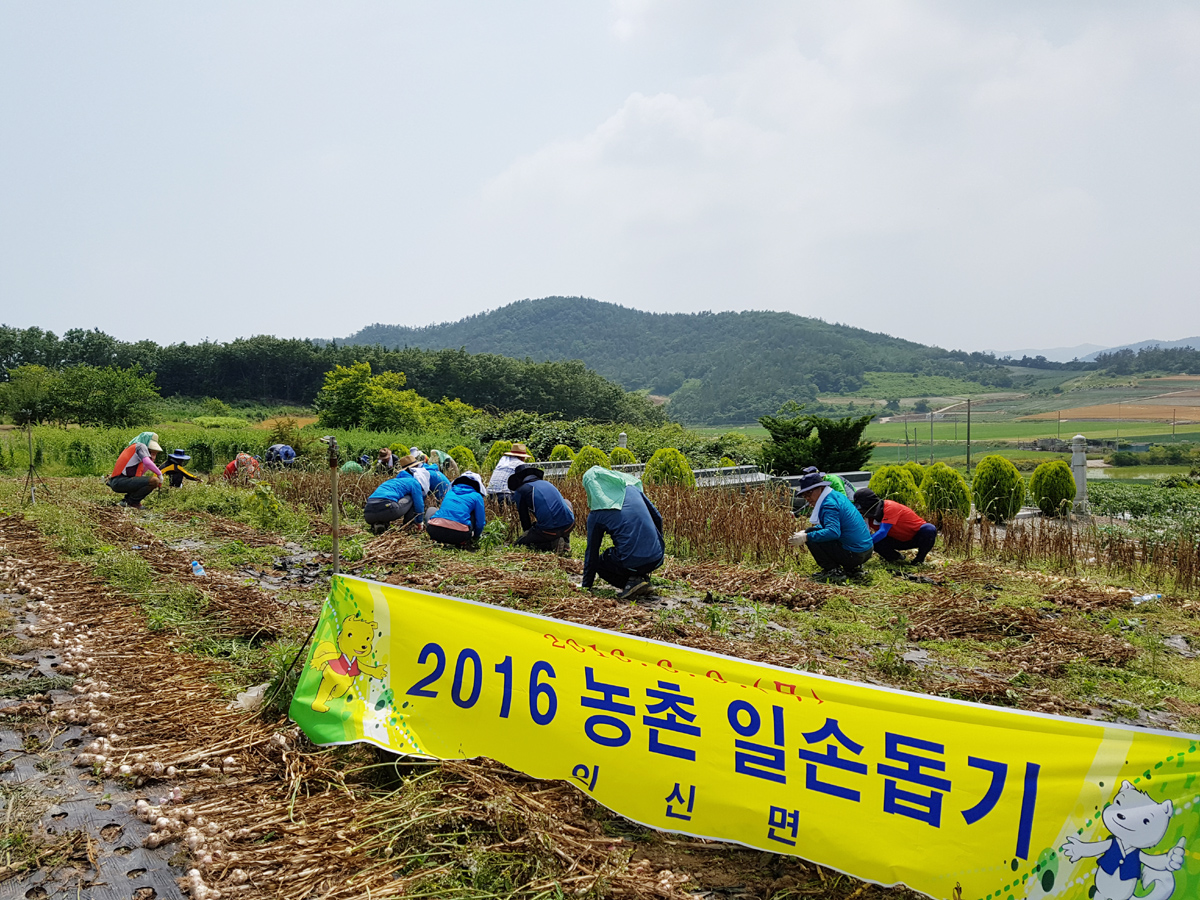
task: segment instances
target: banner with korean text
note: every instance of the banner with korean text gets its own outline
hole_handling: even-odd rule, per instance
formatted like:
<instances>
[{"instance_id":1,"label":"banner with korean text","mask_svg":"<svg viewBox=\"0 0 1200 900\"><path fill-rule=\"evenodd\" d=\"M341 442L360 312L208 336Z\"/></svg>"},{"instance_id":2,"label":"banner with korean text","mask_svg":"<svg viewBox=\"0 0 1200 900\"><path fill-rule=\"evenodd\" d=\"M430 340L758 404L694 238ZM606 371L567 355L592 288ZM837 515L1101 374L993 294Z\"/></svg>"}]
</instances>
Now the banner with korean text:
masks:
<instances>
[{"instance_id":1,"label":"banner with korean text","mask_svg":"<svg viewBox=\"0 0 1200 900\"><path fill-rule=\"evenodd\" d=\"M334 579L289 714L320 745L366 741L399 753L446 759L489 757L537 778L568 780L617 813L648 826L802 857L874 883L907 885L940 900L1022 900L1028 898L1200 897L1200 737L978 705L827 678L482 604L339 575Z\"/></svg>"}]
</instances>

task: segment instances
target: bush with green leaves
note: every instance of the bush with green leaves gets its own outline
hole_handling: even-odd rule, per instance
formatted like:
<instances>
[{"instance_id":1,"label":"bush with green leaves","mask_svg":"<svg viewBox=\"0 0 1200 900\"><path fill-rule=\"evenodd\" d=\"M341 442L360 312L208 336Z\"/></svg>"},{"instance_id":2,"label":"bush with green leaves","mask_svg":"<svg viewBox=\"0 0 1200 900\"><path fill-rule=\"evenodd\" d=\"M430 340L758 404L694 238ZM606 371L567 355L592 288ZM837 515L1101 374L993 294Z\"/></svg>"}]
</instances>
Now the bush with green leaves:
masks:
<instances>
[{"instance_id":1,"label":"bush with green leaves","mask_svg":"<svg viewBox=\"0 0 1200 900\"><path fill-rule=\"evenodd\" d=\"M737 462L729 457L726 456L721 458L718 468L735 467L739 465Z\"/></svg>"},{"instance_id":2,"label":"bush with green leaves","mask_svg":"<svg viewBox=\"0 0 1200 900\"><path fill-rule=\"evenodd\" d=\"M924 498L911 473L906 467L899 465L886 465L874 472L868 484L869 488L881 499L893 500L915 510L924 510Z\"/></svg>"},{"instance_id":3,"label":"bush with green leaves","mask_svg":"<svg viewBox=\"0 0 1200 900\"><path fill-rule=\"evenodd\" d=\"M1075 482L1070 467L1061 458L1041 463L1034 471L1029 482L1029 495L1045 516L1059 516L1069 512L1076 492Z\"/></svg>"},{"instance_id":4,"label":"bush with green leaves","mask_svg":"<svg viewBox=\"0 0 1200 900\"><path fill-rule=\"evenodd\" d=\"M601 466L610 469L611 465L608 455L598 448L584 445L576 454L567 474L567 478L581 480L585 472L595 466Z\"/></svg>"},{"instance_id":5,"label":"bush with green leaves","mask_svg":"<svg viewBox=\"0 0 1200 900\"><path fill-rule=\"evenodd\" d=\"M972 484L973 499L976 511L995 522L1000 523L1012 518L1018 513L1024 501L1026 490L1025 482L1012 462L1000 455L989 455L980 460L973 473Z\"/></svg>"},{"instance_id":6,"label":"bush with green leaves","mask_svg":"<svg viewBox=\"0 0 1200 900\"><path fill-rule=\"evenodd\" d=\"M455 461L462 472L470 471L479 472L479 468L475 455L472 450L464 446L461 445L453 447L448 453Z\"/></svg>"},{"instance_id":7,"label":"bush with green leaves","mask_svg":"<svg viewBox=\"0 0 1200 900\"><path fill-rule=\"evenodd\" d=\"M573 460L575 456L575 452L570 446L563 444L556 444L553 448L549 456L549 462Z\"/></svg>"},{"instance_id":8,"label":"bush with green leaves","mask_svg":"<svg viewBox=\"0 0 1200 900\"><path fill-rule=\"evenodd\" d=\"M913 461L907 461L900 465L912 475L914 483L919 486L922 482L924 477L925 467L920 463Z\"/></svg>"},{"instance_id":9,"label":"bush with green leaves","mask_svg":"<svg viewBox=\"0 0 1200 900\"><path fill-rule=\"evenodd\" d=\"M814 466L823 471L840 472L858 470L869 461L875 444L862 439L862 434L874 415L834 419L803 413L803 406L790 401L774 416L762 416L759 421L772 437L762 444L761 458L763 467L769 472L782 475L798 475L805 467Z\"/></svg>"},{"instance_id":10,"label":"bush with green leaves","mask_svg":"<svg viewBox=\"0 0 1200 900\"><path fill-rule=\"evenodd\" d=\"M636 457L631 451L626 448L618 446L613 449L610 454L610 461L612 466L625 465L636 465L638 461Z\"/></svg>"},{"instance_id":11,"label":"bush with green leaves","mask_svg":"<svg viewBox=\"0 0 1200 900\"><path fill-rule=\"evenodd\" d=\"M922 480L919 486L925 503L925 510L938 520L948 512L964 517L969 515L971 503L970 489L964 477L955 469L944 463L939 462L924 468Z\"/></svg>"},{"instance_id":12,"label":"bush with green leaves","mask_svg":"<svg viewBox=\"0 0 1200 900\"><path fill-rule=\"evenodd\" d=\"M644 482L648 484L672 484L690 487L695 487L695 478L691 467L683 453L674 448L662 448L654 453L647 463L643 476Z\"/></svg>"},{"instance_id":13,"label":"bush with green leaves","mask_svg":"<svg viewBox=\"0 0 1200 900\"><path fill-rule=\"evenodd\" d=\"M512 448L513 442L500 439L493 442L484 460L482 474L490 474L495 468L501 456Z\"/></svg>"}]
</instances>

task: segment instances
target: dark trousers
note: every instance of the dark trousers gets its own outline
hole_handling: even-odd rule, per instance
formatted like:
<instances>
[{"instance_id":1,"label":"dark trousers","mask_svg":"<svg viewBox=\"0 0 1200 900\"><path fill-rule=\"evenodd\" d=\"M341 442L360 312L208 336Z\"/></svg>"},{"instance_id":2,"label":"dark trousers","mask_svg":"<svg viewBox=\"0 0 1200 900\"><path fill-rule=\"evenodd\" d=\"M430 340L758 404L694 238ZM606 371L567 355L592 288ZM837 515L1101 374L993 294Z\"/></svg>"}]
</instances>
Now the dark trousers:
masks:
<instances>
[{"instance_id":1,"label":"dark trousers","mask_svg":"<svg viewBox=\"0 0 1200 900\"><path fill-rule=\"evenodd\" d=\"M837 541L818 542L805 544L813 558L821 569L826 571L838 568L849 571L860 568L870 559L873 552L871 548L858 552L851 552Z\"/></svg>"},{"instance_id":2,"label":"dark trousers","mask_svg":"<svg viewBox=\"0 0 1200 900\"><path fill-rule=\"evenodd\" d=\"M408 524L416 518L415 508L411 500L405 497L405 503L401 504L396 501L377 498L368 498L364 506L364 518L367 524L374 525L386 525L397 520L401 520L401 524Z\"/></svg>"},{"instance_id":3,"label":"dark trousers","mask_svg":"<svg viewBox=\"0 0 1200 900\"><path fill-rule=\"evenodd\" d=\"M914 559L918 563L922 562L933 547L937 536L937 528L932 524L926 522L909 541L899 541L890 537L885 537L874 545L875 552L879 554L884 560L895 563L903 560L898 551L913 549L918 551Z\"/></svg>"},{"instance_id":4,"label":"dark trousers","mask_svg":"<svg viewBox=\"0 0 1200 900\"><path fill-rule=\"evenodd\" d=\"M117 476L109 479L108 485L114 492L125 495L124 499L127 504L138 504L155 490L154 481L148 476Z\"/></svg>"},{"instance_id":5,"label":"dark trousers","mask_svg":"<svg viewBox=\"0 0 1200 900\"><path fill-rule=\"evenodd\" d=\"M653 571L661 566L663 562L662 558L649 564L633 569L624 566L617 555L615 549L610 547L600 555L596 569L596 573L601 579L622 591L632 577L647 578Z\"/></svg>"},{"instance_id":6,"label":"dark trousers","mask_svg":"<svg viewBox=\"0 0 1200 900\"><path fill-rule=\"evenodd\" d=\"M563 529L548 530L535 525L528 529L515 541L515 545L526 546L539 551L553 551L558 538L568 539L574 527L573 524Z\"/></svg>"},{"instance_id":7,"label":"dark trousers","mask_svg":"<svg viewBox=\"0 0 1200 900\"><path fill-rule=\"evenodd\" d=\"M473 539L469 530L458 530L431 523L426 523L426 532L432 540L452 546L461 547L472 543Z\"/></svg>"}]
</instances>

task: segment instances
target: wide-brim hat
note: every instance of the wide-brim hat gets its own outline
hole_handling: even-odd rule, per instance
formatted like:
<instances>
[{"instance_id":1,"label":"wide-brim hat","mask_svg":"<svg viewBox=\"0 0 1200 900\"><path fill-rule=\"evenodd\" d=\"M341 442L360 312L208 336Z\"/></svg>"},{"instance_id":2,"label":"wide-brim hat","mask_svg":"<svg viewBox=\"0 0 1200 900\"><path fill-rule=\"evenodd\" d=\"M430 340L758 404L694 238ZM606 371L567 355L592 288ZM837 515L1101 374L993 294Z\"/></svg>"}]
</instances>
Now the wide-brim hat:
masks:
<instances>
[{"instance_id":1,"label":"wide-brim hat","mask_svg":"<svg viewBox=\"0 0 1200 900\"><path fill-rule=\"evenodd\" d=\"M394 465L399 469L406 469L416 463L416 460L410 455L406 455L397 459L393 456Z\"/></svg>"},{"instance_id":2,"label":"wide-brim hat","mask_svg":"<svg viewBox=\"0 0 1200 900\"><path fill-rule=\"evenodd\" d=\"M466 484L477 490L482 496L487 497L487 490L480 475L474 472L468 471L456 478L452 483L452 485Z\"/></svg>"},{"instance_id":3,"label":"wide-brim hat","mask_svg":"<svg viewBox=\"0 0 1200 900\"><path fill-rule=\"evenodd\" d=\"M514 443L510 449L506 451L508 455L521 457L529 459L532 456L525 445L521 443Z\"/></svg>"},{"instance_id":4,"label":"wide-brim hat","mask_svg":"<svg viewBox=\"0 0 1200 900\"><path fill-rule=\"evenodd\" d=\"M509 491L515 491L524 484L530 481L544 479L544 470L529 464L520 464L509 477L507 483Z\"/></svg>"},{"instance_id":5,"label":"wide-brim hat","mask_svg":"<svg viewBox=\"0 0 1200 900\"><path fill-rule=\"evenodd\" d=\"M814 471L806 471L801 480L796 490L800 495L819 487L833 487L820 472Z\"/></svg>"},{"instance_id":6,"label":"wide-brim hat","mask_svg":"<svg viewBox=\"0 0 1200 900\"><path fill-rule=\"evenodd\" d=\"M181 462L186 462L191 460L191 457L182 449L175 449L169 454L168 459Z\"/></svg>"},{"instance_id":7,"label":"wide-brim hat","mask_svg":"<svg viewBox=\"0 0 1200 900\"><path fill-rule=\"evenodd\" d=\"M868 487L858 489L854 494L853 501L856 508L864 515L869 516L878 511L882 511L882 500Z\"/></svg>"}]
</instances>

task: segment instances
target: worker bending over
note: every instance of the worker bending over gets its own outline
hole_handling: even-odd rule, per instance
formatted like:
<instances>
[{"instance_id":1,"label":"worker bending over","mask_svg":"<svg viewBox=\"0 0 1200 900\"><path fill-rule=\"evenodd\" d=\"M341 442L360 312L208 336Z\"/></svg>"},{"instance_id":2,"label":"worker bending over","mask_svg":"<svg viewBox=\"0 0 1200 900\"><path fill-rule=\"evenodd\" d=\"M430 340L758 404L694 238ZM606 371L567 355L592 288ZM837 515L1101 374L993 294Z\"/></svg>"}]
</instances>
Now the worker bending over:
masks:
<instances>
[{"instance_id":1,"label":"worker bending over","mask_svg":"<svg viewBox=\"0 0 1200 900\"><path fill-rule=\"evenodd\" d=\"M650 592L650 573L662 565L665 551L662 517L643 492L641 479L595 465L583 475L583 484L587 494L590 512L587 521L587 538L582 585L586 589L591 589L597 575L619 590L618 599L627 599ZM611 537L613 546L600 554L601 541L606 534Z\"/></svg>"},{"instance_id":2,"label":"worker bending over","mask_svg":"<svg viewBox=\"0 0 1200 900\"><path fill-rule=\"evenodd\" d=\"M141 509L141 501L162 484L162 474L155 463L155 456L163 448L157 443L158 434L151 432L142 432L130 442L120 455L108 480L108 485L114 492L125 495L119 505L135 509Z\"/></svg>"},{"instance_id":3,"label":"worker bending over","mask_svg":"<svg viewBox=\"0 0 1200 900\"><path fill-rule=\"evenodd\" d=\"M896 564L904 564L908 562L898 551L917 549L911 564L918 565L923 564L927 555L933 547L937 536L937 527L926 521L910 508L900 502L887 499L881 500L870 488L861 488L854 494L854 503L866 520L871 532L875 552L886 561Z\"/></svg>"},{"instance_id":4,"label":"worker bending over","mask_svg":"<svg viewBox=\"0 0 1200 900\"><path fill-rule=\"evenodd\" d=\"M441 507L432 511L426 526L429 537L435 541L451 546L473 548L474 543L481 537L486 521L485 501L486 491L480 475L469 471L455 479L449 488Z\"/></svg>"},{"instance_id":5,"label":"worker bending over","mask_svg":"<svg viewBox=\"0 0 1200 900\"><path fill-rule=\"evenodd\" d=\"M163 466L161 472L168 480L169 485L173 488L178 488L182 486L184 479L199 482L200 478L190 473L184 468L184 464L191 461L191 457L183 449L175 449L167 458L167 464Z\"/></svg>"},{"instance_id":6,"label":"worker bending over","mask_svg":"<svg viewBox=\"0 0 1200 900\"><path fill-rule=\"evenodd\" d=\"M394 477L386 480L377 487L364 504L364 518L374 534L382 534L392 522L399 521L403 526L415 521L417 530L420 530L425 510L424 496L425 490L411 469L417 465L411 456L406 455L397 461L399 470Z\"/></svg>"},{"instance_id":7,"label":"worker bending over","mask_svg":"<svg viewBox=\"0 0 1200 900\"><path fill-rule=\"evenodd\" d=\"M575 516L571 505L554 485L544 480L544 470L532 465L521 464L508 479L508 487L516 504L523 532L516 541L517 545L530 547L535 550L570 555L570 535L575 523Z\"/></svg>"},{"instance_id":8,"label":"worker bending over","mask_svg":"<svg viewBox=\"0 0 1200 900\"><path fill-rule=\"evenodd\" d=\"M807 530L795 533L789 540L790 546L807 547L821 571L812 576L812 580L824 583L843 583L849 578L860 578L864 576L862 566L870 559L873 549L870 532L864 519L847 496L836 489L818 472L809 471L803 477L796 491L812 509L808 516L812 524Z\"/></svg>"}]
</instances>

